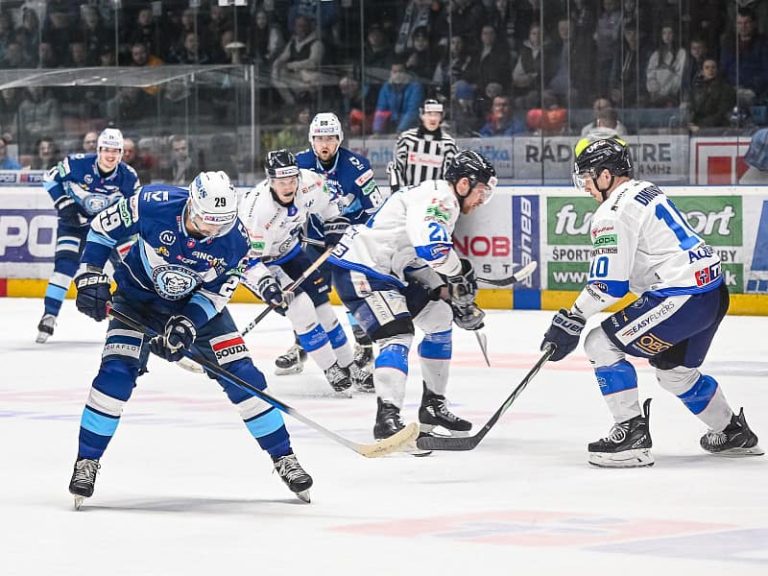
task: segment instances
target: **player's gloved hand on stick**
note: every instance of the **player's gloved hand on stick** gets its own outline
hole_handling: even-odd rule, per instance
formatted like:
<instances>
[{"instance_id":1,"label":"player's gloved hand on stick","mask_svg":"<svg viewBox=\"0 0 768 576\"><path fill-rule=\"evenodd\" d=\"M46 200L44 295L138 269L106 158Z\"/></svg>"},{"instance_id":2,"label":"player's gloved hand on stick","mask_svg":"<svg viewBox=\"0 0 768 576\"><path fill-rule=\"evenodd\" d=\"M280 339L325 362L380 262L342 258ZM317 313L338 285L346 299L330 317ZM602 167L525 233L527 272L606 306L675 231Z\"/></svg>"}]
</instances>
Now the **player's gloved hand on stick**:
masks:
<instances>
[{"instance_id":1,"label":"player's gloved hand on stick","mask_svg":"<svg viewBox=\"0 0 768 576\"><path fill-rule=\"evenodd\" d=\"M258 280L256 287L258 293L263 301L274 308L280 308L287 307L288 302L284 293L275 277L270 274L267 274Z\"/></svg>"},{"instance_id":2,"label":"player's gloved hand on stick","mask_svg":"<svg viewBox=\"0 0 768 576\"><path fill-rule=\"evenodd\" d=\"M566 309L561 309L553 318L551 326L546 332L540 348L542 352L547 344L554 344L555 350L549 361L558 361L563 359L575 349L578 345L581 333L585 325L586 321L584 318Z\"/></svg>"},{"instance_id":3,"label":"player's gloved hand on stick","mask_svg":"<svg viewBox=\"0 0 768 576\"><path fill-rule=\"evenodd\" d=\"M327 220L323 223L325 244L326 248L332 247L337 245L345 233L350 224L349 219L343 216L337 216L337 217Z\"/></svg>"},{"instance_id":4,"label":"player's gloved hand on stick","mask_svg":"<svg viewBox=\"0 0 768 576\"><path fill-rule=\"evenodd\" d=\"M155 354L171 362L175 362L181 359L193 343L196 336L196 330L194 325L191 320L183 316L172 316L167 322L163 333L152 338L149 343L150 351Z\"/></svg>"},{"instance_id":5,"label":"player's gloved hand on stick","mask_svg":"<svg viewBox=\"0 0 768 576\"><path fill-rule=\"evenodd\" d=\"M455 305L461 307L465 307L473 304L478 290L477 280L471 262L466 259L461 259L461 272L454 276L450 276L446 278L451 301Z\"/></svg>"},{"instance_id":6,"label":"player's gloved hand on stick","mask_svg":"<svg viewBox=\"0 0 768 576\"><path fill-rule=\"evenodd\" d=\"M80 213L77 205L73 199L66 197L57 204L56 207L59 219L63 224L71 226L80 226Z\"/></svg>"},{"instance_id":7,"label":"player's gloved hand on stick","mask_svg":"<svg viewBox=\"0 0 768 576\"><path fill-rule=\"evenodd\" d=\"M77 291L76 306L79 311L98 321L104 320L107 316L107 304L111 301L110 280L106 274L95 272L85 272L75 277L75 284Z\"/></svg>"},{"instance_id":8,"label":"player's gloved hand on stick","mask_svg":"<svg viewBox=\"0 0 768 576\"><path fill-rule=\"evenodd\" d=\"M472 331L482 329L484 326L484 322L485 312L474 303L464 306L458 306L452 303L453 317L454 321L460 328Z\"/></svg>"}]
</instances>

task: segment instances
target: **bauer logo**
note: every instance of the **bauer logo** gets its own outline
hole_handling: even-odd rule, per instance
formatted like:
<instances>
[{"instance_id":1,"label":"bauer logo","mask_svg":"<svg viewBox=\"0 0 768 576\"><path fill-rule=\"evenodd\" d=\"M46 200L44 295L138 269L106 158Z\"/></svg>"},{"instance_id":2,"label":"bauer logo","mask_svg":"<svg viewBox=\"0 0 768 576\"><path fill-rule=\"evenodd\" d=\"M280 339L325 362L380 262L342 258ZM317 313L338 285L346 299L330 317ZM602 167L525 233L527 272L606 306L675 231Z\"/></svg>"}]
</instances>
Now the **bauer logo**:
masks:
<instances>
[{"instance_id":1,"label":"bauer logo","mask_svg":"<svg viewBox=\"0 0 768 576\"><path fill-rule=\"evenodd\" d=\"M533 195L528 196L512 196L512 214L513 224L512 228L513 240L512 244L513 250L512 256L513 262L517 269L540 260L539 205L540 197ZM532 275L513 286L516 294L521 290L528 289L540 289L541 285L539 268Z\"/></svg>"}]
</instances>

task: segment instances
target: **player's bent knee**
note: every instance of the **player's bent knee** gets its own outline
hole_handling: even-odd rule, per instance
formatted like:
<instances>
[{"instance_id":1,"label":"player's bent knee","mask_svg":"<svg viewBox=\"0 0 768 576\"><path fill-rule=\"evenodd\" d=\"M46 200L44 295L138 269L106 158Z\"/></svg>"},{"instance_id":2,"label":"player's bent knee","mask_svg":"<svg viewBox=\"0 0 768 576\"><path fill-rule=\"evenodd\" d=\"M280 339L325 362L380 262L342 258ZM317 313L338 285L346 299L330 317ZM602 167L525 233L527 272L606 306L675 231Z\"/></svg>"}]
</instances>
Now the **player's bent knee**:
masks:
<instances>
[{"instance_id":1,"label":"player's bent knee","mask_svg":"<svg viewBox=\"0 0 768 576\"><path fill-rule=\"evenodd\" d=\"M610 366L624 359L625 355L609 338L601 326L597 326L588 333L584 341L584 349L590 361L595 367Z\"/></svg>"},{"instance_id":2,"label":"player's bent knee","mask_svg":"<svg viewBox=\"0 0 768 576\"><path fill-rule=\"evenodd\" d=\"M427 334L443 332L450 330L453 322L453 312L450 305L446 302L442 300L429 302L415 318L414 323Z\"/></svg>"},{"instance_id":3,"label":"player's bent knee","mask_svg":"<svg viewBox=\"0 0 768 576\"><path fill-rule=\"evenodd\" d=\"M678 396L690 390L694 384L698 381L701 375L698 369L681 366L668 369L663 369L657 368L656 375L658 381L661 387Z\"/></svg>"}]
</instances>

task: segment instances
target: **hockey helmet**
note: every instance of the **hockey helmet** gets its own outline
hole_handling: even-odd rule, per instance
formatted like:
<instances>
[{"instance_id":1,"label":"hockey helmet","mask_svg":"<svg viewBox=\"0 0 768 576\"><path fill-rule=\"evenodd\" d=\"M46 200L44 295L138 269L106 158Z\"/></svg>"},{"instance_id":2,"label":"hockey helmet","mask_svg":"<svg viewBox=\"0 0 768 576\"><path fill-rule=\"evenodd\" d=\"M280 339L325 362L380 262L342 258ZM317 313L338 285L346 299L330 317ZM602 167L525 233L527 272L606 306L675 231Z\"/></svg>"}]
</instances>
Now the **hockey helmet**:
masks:
<instances>
[{"instance_id":1,"label":"hockey helmet","mask_svg":"<svg viewBox=\"0 0 768 576\"><path fill-rule=\"evenodd\" d=\"M122 151L124 150L124 139L122 133L119 129L111 128L106 128L99 134L97 142L97 150L102 148L115 149Z\"/></svg>"},{"instance_id":2,"label":"hockey helmet","mask_svg":"<svg viewBox=\"0 0 768 576\"><path fill-rule=\"evenodd\" d=\"M426 99L420 109L420 114L431 112L437 112L443 114L444 110L442 103L435 99Z\"/></svg>"},{"instance_id":3,"label":"hockey helmet","mask_svg":"<svg viewBox=\"0 0 768 576\"><path fill-rule=\"evenodd\" d=\"M585 189L584 176L596 180L603 170L607 170L614 176L622 176L633 177L633 168L628 144L623 140L615 136L614 137L592 140L588 138L583 138L578 141L575 147L575 158L573 177L574 184L580 191Z\"/></svg>"},{"instance_id":4,"label":"hockey helmet","mask_svg":"<svg viewBox=\"0 0 768 576\"><path fill-rule=\"evenodd\" d=\"M308 138L311 145L312 145L316 136L337 136L340 146L344 139L343 129L339 118L333 113L317 113L310 124Z\"/></svg>"},{"instance_id":5,"label":"hockey helmet","mask_svg":"<svg viewBox=\"0 0 768 576\"><path fill-rule=\"evenodd\" d=\"M203 237L212 238L225 235L233 228L237 219L238 201L237 193L226 173L222 171L200 173L189 186L189 198L188 203L190 220L197 230Z\"/></svg>"},{"instance_id":6,"label":"hockey helmet","mask_svg":"<svg viewBox=\"0 0 768 576\"><path fill-rule=\"evenodd\" d=\"M497 182L496 172L494 167L484 156L477 152L470 150L464 150L457 153L452 160L445 172L444 179L455 185L462 178L467 177L470 183L470 192L479 183L487 185L488 189L483 200L484 204L488 202L494 193Z\"/></svg>"},{"instance_id":7,"label":"hockey helmet","mask_svg":"<svg viewBox=\"0 0 768 576\"><path fill-rule=\"evenodd\" d=\"M268 152L266 160L266 171L267 177L271 180L295 176L299 176L299 170L296 159L293 153L285 149Z\"/></svg>"}]
</instances>

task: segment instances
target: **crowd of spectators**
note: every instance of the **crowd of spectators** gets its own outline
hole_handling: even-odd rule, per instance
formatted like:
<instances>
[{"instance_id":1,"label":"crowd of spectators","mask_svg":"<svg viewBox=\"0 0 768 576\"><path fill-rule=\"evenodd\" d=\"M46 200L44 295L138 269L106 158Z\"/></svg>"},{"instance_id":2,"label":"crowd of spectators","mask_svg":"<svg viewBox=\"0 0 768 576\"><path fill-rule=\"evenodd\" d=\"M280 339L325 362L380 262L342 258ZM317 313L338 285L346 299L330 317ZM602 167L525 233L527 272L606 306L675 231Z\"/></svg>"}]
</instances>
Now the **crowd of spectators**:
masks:
<instances>
[{"instance_id":1,"label":"crowd of spectators","mask_svg":"<svg viewBox=\"0 0 768 576\"><path fill-rule=\"evenodd\" d=\"M457 136L543 135L674 130L697 133L765 124L768 89L768 0L375 0L249 0L245 6L221 6L218 0L143 2L129 0L37 1L11 0L0 3L0 69L111 67L153 68L177 66L247 65L258 77L256 110L262 147L305 145L307 120L317 111L337 111L349 135L392 135L417 124L419 106L426 97L444 102L450 131ZM115 86L61 86L38 75L34 85L17 84L0 90L0 162L17 161L24 166L45 166L52 155L78 151L89 134L113 124L132 137L130 156L147 178L180 181L213 159L239 167L234 134L238 124L249 125L250 117L238 110L231 83L181 79L169 72L166 80ZM222 120L233 129L231 139L221 134ZM206 146L193 141L208 128ZM215 149L209 145L212 137L219 138ZM12 147L19 159L7 155Z\"/></svg>"}]
</instances>

